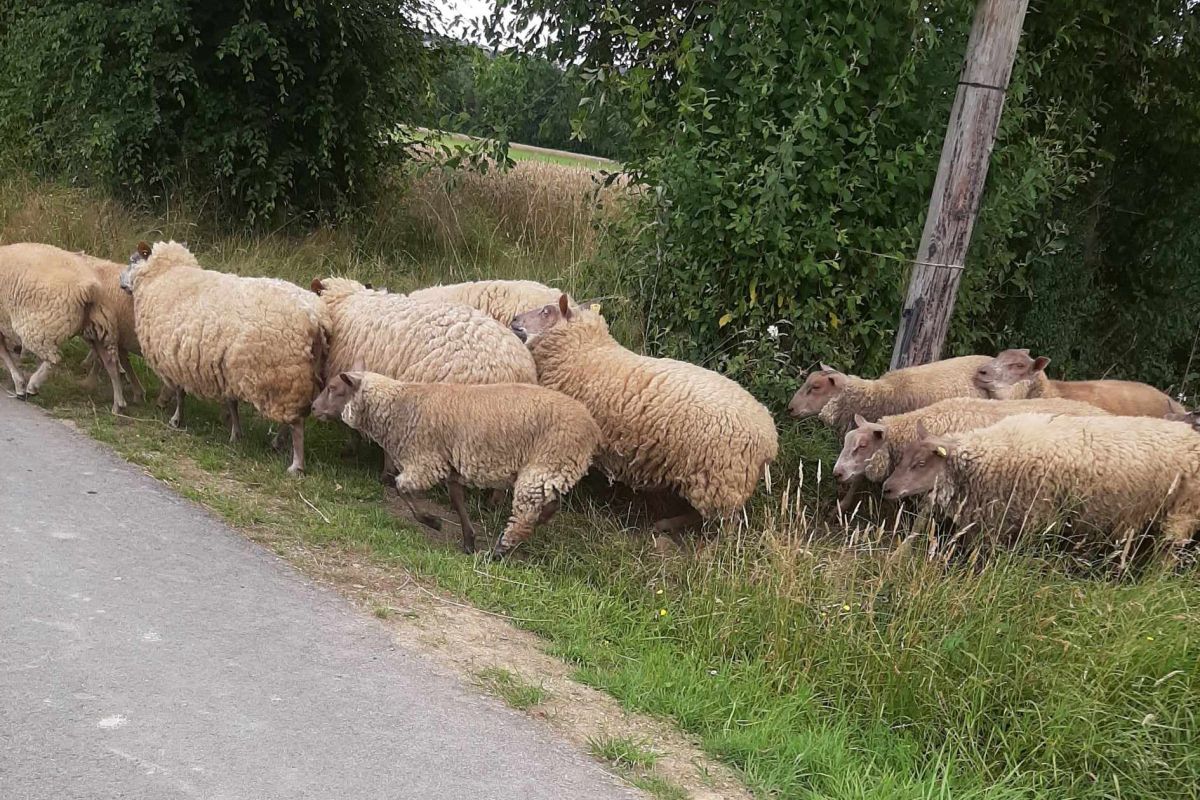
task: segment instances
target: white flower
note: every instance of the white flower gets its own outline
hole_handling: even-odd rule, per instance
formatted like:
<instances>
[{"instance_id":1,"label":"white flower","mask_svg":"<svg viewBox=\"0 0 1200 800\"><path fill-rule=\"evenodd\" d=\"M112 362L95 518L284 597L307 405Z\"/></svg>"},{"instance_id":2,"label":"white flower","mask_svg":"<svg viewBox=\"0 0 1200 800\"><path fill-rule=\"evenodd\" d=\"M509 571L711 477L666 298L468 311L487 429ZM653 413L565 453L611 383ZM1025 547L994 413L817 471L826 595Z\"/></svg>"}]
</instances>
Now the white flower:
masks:
<instances>
[{"instance_id":1,"label":"white flower","mask_svg":"<svg viewBox=\"0 0 1200 800\"><path fill-rule=\"evenodd\" d=\"M768 326L767 331L768 334L771 339L776 340L778 339L780 335L779 330L777 326L772 324Z\"/></svg>"}]
</instances>

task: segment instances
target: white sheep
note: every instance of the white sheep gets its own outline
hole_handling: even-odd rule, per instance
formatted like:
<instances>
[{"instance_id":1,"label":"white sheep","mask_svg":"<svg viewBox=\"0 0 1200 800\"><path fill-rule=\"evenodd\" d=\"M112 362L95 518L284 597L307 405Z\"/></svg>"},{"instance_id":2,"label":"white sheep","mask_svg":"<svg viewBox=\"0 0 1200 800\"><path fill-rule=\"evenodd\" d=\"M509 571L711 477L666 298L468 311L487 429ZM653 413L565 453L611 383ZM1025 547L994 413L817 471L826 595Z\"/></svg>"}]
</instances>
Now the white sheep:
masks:
<instances>
[{"instance_id":1,"label":"white sheep","mask_svg":"<svg viewBox=\"0 0 1200 800\"><path fill-rule=\"evenodd\" d=\"M1044 370L1051 360L1043 356L1032 358L1028 349L1009 349L1001 352L978 370L975 383L991 397L1000 399L1045 398L1060 398L1089 403L1117 415L1163 417L1165 413L1182 414L1187 411L1178 403L1156 388L1144 383L1121 380L1063 381L1048 379Z\"/></svg>"},{"instance_id":2,"label":"white sheep","mask_svg":"<svg viewBox=\"0 0 1200 800\"><path fill-rule=\"evenodd\" d=\"M498 489L513 487L512 514L492 553L498 557L507 554L554 514L561 499L586 472L601 438L600 430L583 405L555 391L528 384L463 385L401 382L369 371L336 375L314 403L313 414L325 419L340 419L382 446L400 469L394 484L417 518L438 528L440 523L416 510L411 496L444 481L461 523L464 551L474 552L475 532L464 505L464 486Z\"/></svg>"},{"instance_id":3,"label":"white sheep","mask_svg":"<svg viewBox=\"0 0 1200 800\"><path fill-rule=\"evenodd\" d=\"M920 439L905 449L894 471L884 484L884 496L894 500L930 491L934 505L963 525L978 524L985 533L1008 534L1024 530L1038 532L1067 519L1077 528L1094 528L1122 539L1159 521L1164 536L1175 549L1189 542L1200 526L1200 435L1181 423L1144 417L1041 415L1011 416L987 427L939 438L918 430Z\"/></svg>"},{"instance_id":4,"label":"white sheep","mask_svg":"<svg viewBox=\"0 0 1200 800\"><path fill-rule=\"evenodd\" d=\"M463 304L478 309L507 327L518 314L558 301L561 291L535 281L525 280L484 280L446 285L439 285L414 291L408 294L411 299L426 302Z\"/></svg>"},{"instance_id":5,"label":"white sheep","mask_svg":"<svg viewBox=\"0 0 1200 800\"><path fill-rule=\"evenodd\" d=\"M848 429L856 413L873 422L883 416L908 412L951 397L988 397L974 382L977 371L992 359L987 356L964 356L891 371L874 380L844 374L821 363L819 370L809 374L790 402L787 410L793 418L801 418L816 415L828 425L840 431Z\"/></svg>"},{"instance_id":6,"label":"white sheep","mask_svg":"<svg viewBox=\"0 0 1200 800\"><path fill-rule=\"evenodd\" d=\"M605 439L596 463L612 478L636 488L675 491L692 507L685 513L656 522L656 530L673 533L711 517L731 518L742 509L778 452L777 434L771 414L738 384L721 375L692 364L638 355L621 346L611 335L602 316L589 310L571 308L566 294L556 303L518 315L511 327L527 343L537 365L540 383L582 401L597 421Z\"/></svg>"},{"instance_id":7,"label":"white sheep","mask_svg":"<svg viewBox=\"0 0 1200 800\"><path fill-rule=\"evenodd\" d=\"M266 418L290 428L292 444L291 474L304 472L304 419L321 387L321 376L329 329L328 317L319 298L292 284L278 279L249 278L203 269L189 250L178 242L157 242L152 249L142 241L122 276L121 286L133 294L136 328L144 359L156 373L175 388L176 406L170 425L182 426L185 393L222 401L230 423L232 442L242 436L237 401L249 402Z\"/></svg>"}]
</instances>

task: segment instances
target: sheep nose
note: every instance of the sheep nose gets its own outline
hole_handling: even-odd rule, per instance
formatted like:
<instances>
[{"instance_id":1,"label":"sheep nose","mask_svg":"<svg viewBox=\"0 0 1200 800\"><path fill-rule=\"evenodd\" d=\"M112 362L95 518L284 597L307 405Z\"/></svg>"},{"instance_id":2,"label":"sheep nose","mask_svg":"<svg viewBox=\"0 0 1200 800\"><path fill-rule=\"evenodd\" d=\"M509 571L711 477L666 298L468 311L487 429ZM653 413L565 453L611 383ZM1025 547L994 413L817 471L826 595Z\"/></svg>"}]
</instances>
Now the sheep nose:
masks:
<instances>
[{"instance_id":1,"label":"sheep nose","mask_svg":"<svg viewBox=\"0 0 1200 800\"><path fill-rule=\"evenodd\" d=\"M844 468L835 466L832 473L835 479L840 481L844 480L845 474Z\"/></svg>"}]
</instances>

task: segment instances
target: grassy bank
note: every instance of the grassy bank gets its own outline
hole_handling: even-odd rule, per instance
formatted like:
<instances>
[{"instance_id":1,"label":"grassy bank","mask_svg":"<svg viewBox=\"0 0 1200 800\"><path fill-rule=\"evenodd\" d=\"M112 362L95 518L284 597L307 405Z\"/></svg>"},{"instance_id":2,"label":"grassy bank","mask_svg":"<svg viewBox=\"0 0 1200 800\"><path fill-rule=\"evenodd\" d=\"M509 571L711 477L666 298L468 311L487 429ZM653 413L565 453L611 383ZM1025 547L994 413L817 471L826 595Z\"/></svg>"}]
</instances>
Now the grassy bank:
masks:
<instances>
[{"instance_id":1,"label":"grassy bank","mask_svg":"<svg viewBox=\"0 0 1200 800\"><path fill-rule=\"evenodd\" d=\"M816 476L827 473L832 440L816 427L780 421L787 455L774 477L774 493L753 508L748 528L692 553L662 552L645 532L639 509L596 482L580 488L519 562L495 565L463 556L387 512L374 454L347 452L344 430L310 422L309 474L302 481L289 480L260 420L249 421L246 443L228 446L214 404L194 403L187 432L172 431L154 408L134 408L135 421L114 421L103 398L78 388L79 373L62 373L37 401L253 534L260 529L310 548L337 548L422 577L536 632L588 683L607 690L630 708L662 715L696 735L709 751L735 765L762 796L842 798L1194 798L1200 785L1200 590L1193 575L1150 574L1134 580L1085 573L1051 554L928 560L920 535L899 547L889 532L874 528L832 535L825 527L833 490ZM581 296L612 294L621 277L598 259L585 183L571 171L488 176L427 175L353 225L299 236L222 235L197 225L197 204L142 215L81 190L10 179L0 185L0 238L46 241L124 260L138 238L185 238L212 267L307 281L320 274L351 274L402 290L426 282L492 275L533 277L558 283ZM479 506L474 511L494 536L502 515Z\"/></svg>"}]
</instances>

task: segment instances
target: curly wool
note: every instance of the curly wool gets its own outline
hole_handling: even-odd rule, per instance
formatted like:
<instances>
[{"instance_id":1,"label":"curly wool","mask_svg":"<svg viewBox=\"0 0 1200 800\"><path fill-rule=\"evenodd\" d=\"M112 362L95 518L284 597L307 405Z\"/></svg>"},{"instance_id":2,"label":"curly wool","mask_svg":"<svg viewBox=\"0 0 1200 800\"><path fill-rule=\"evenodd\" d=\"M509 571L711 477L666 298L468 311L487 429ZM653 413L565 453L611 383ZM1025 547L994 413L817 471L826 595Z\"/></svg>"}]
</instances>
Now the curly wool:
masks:
<instances>
[{"instance_id":1,"label":"curly wool","mask_svg":"<svg viewBox=\"0 0 1200 800\"><path fill-rule=\"evenodd\" d=\"M1160 417L1168 413L1187 413L1185 409L1177 402L1156 388L1145 383L1121 380L1061 381L1050 379L1040 370L1034 377L1018 382L1007 388L992 391L992 395L999 399L1025 399L1058 398L1087 403L1119 416L1133 416Z\"/></svg>"},{"instance_id":2,"label":"curly wool","mask_svg":"<svg viewBox=\"0 0 1200 800\"><path fill-rule=\"evenodd\" d=\"M874 380L847 375L844 389L828 401L818 415L822 422L840 431L848 430L856 413L871 421L875 421L884 416L905 413L953 397L970 397L987 398L987 394L975 385L974 376L978 369L989 364L993 359L988 356L964 356L891 371Z\"/></svg>"},{"instance_id":3,"label":"curly wool","mask_svg":"<svg viewBox=\"0 0 1200 800\"><path fill-rule=\"evenodd\" d=\"M19 243L0 247L0 335L11 345L19 345L49 364L59 364L61 346L72 337L83 334L91 336L105 333L102 329L89 329L90 311L101 289L99 280L78 255L49 245L33 243Z\"/></svg>"},{"instance_id":4,"label":"curly wool","mask_svg":"<svg viewBox=\"0 0 1200 800\"><path fill-rule=\"evenodd\" d=\"M80 253L79 257L85 265L94 270L99 281L99 290L96 296L92 316L103 333L102 343L115 345L125 351L140 354L140 347L136 333L133 298L120 287L120 277L124 268L121 264Z\"/></svg>"},{"instance_id":5,"label":"curly wool","mask_svg":"<svg viewBox=\"0 0 1200 800\"><path fill-rule=\"evenodd\" d=\"M879 449L867 462L866 478L873 482L881 483L886 479L905 448L920 438L917 433L918 423L924 428L927 434L937 436L964 432L989 426L1005 418L1022 414L1064 414L1076 416L1107 416L1108 412L1086 403L1059 399L1013 400L995 400L975 398L951 398L911 412L882 417L877 422L885 428L885 446Z\"/></svg>"},{"instance_id":6,"label":"curly wool","mask_svg":"<svg viewBox=\"0 0 1200 800\"><path fill-rule=\"evenodd\" d=\"M510 325L516 316L526 311L558 302L562 292L535 281L525 280L486 280L428 287L409 293L408 297L417 301L467 305L481 311L506 326Z\"/></svg>"},{"instance_id":7,"label":"curly wool","mask_svg":"<svg viewBox=\"0 0 1200 800\"><path fill-rule=\"evenodd\" d=\"M605 437L597 462L610 478L637 488L670 488L678 491L703 517L731 516L743 507L779 449L772 415L735 381L687 362L640 356L621 346L610 334L601 315L578 309L567 319L529 341L541 383L581 401L595 418Z\"/></svg>"},{"instance_id":8,"label":"curly wool","mask_svg":"<svg viewBox=\"0 0 1200 800\"><path fill-rule=\"evenodd\" d=\"M365 373L359 390L342 411L343 421L381 445L400 469L396 485L401 492L423 492L456 472L465 484L486 488L514 487L512 518L501 541L506 546L514 545L530 533L542 509L568 492L587 471L601 439L601 432L584 405L562 394L535 385L523 384L466 385L400 382L378 374Z\"/></svg>"},{"instance_id":9,"label":"curly wool","mask_svg":"<svg viewBox=\"0 0 1200 800\"><path fill-rule=\"evenodd\" d=\"M1190 540L1200 525L1200 435L1180 423L1144 417L1017 415L985 428L959 434L931 496L934 503L961 523L979 522L985 531L1043 530L1068 515L1075 525L1121 536L1131 529L1141 530L1157 518L1167 539L1180 543Z\"/></svg>"},{"instance_id":10,"label":"curly wool","mask_svg":"<svg viewBox=\"0 0 1200 800\"><path fill-rule=\"evenodd\" d=\"M327 376L360 368L402 381L460 383L537 383L537 375L532 356L516 336L484 313L462 305L423 302L401 295L366 289L361 283L343 278L321 279L321 295L329 311L332 327Z\"/></svg>"},{"instance_id":11,"label":"curly wool","mask_svg":"<svg viewBox=\"0 0 1200 800\"><path fill-rule=\"evenodd\" d=\"M311 293L280 279L249 278L203 269L183 245L173 242L157 242L145 264L132 276L136 331L146 361L163 379L189 393L214 400L238 400L252 404L265 418L289 425L303 420L320 388L320 374L329 328L328 317L320 300Z\"/></svg>"}]
</instances>

